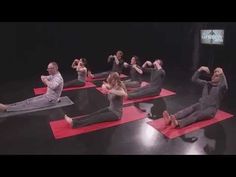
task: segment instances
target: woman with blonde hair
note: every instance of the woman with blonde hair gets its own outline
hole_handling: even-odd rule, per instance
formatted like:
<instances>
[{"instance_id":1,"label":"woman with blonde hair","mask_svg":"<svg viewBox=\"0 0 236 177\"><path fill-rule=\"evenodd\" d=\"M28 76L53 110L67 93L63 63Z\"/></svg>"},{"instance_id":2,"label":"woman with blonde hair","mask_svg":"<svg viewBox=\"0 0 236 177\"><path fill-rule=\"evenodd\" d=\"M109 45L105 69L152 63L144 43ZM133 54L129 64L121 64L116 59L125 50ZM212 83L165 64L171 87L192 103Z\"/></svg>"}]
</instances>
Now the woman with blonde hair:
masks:
<instances>
[{"instance_id":1,"label":"woman with blonde hair","mask_svg":"<svg viewBox=\"0 0 236 177\"><path fill-rule=\"evenodd\" d=\"M123 111L123 98L128 96L127 95L127 91L125 86L122 81L121 81L118 73L116 72L112 72L114 73L110 73L107 79L107 82L103 82L102 88L108 95L108 99L110 103L108 107L104 108L93 113L79 118L73 119L65 115L65 120L70 124L72 128L87 126L88 125L102 122L115 121L121 119Z\"/></svg>"}]
</instances>

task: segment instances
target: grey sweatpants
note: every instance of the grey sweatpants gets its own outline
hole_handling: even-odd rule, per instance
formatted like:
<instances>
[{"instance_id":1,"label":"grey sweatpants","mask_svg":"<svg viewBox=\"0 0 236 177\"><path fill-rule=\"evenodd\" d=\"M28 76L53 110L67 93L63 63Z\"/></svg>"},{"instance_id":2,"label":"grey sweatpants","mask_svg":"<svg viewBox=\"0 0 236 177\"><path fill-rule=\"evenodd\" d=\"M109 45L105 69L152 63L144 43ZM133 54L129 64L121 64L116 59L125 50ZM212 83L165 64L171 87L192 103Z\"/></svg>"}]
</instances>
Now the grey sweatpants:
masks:
<instances>
[{"instance_id":1,"label":"grey sweatpants","mask_svg":"<svg viewBox=\"0 0 236 177\"><path fill-rule=\"evenodd\" d=\"M161 90L159 88L148 85L140 88L139 88L136 90L129 93L128 94L128 99L133 99L146 97L151 96L157 96L159 95Z\"/></svg>"},{"instance_id":2,"label":"grey sweatpants","mask_svg":"<svg viewBox=\"0 0 236 177\"><path fill-rule=\"evenodd\" d=\"M119 120L120 118L115 114L107 108L103 108L89 115L86 115L86 116L74 119L71 120L73 120L73 124L72 127L74 128L81 127L97 123L113 121Z\"/></svg>"},{"instance_id":3,"label":"grey sweatpants","mask_svg":"<svg viewBox=\"0 0 236 177\"><path fill-rule=\"evenodd\" d=\"M56 102L51 101L51 102L44 96L46 95L41 95L39 96L27 99L23 101L18 102L11 104L9 104L6 111L8 112L13 111L23 111L35 109L44 107L51 106L56 104Z\"/></svg>"},{"instance_id":4,"label":"grey sweatpants","mask_svg":"<svg viewBox=\"0 0 236 177\"><path fill-rule=\"evenodd\" d=\"M200 103L196 103L176 113L175 116L178 121L179 125L180 128L184 127L188 125L199 121L204 120L210 119L214 117L216 113L217 109L214 107L202 107Z\"/></svg>"},{"instance_id":5,"label":"grey sweatpants","mask_svg":"<svg viewBox=\"0 0 236 177\"><path fill-rule=\"evenodd\" d=\"M137 88L141 86L141 82L137 81L133 81L129 79L124 81L123 82L127 88Z\"/></svg>"},{"instance_id":6,"label":"grey sweatpants","mask_svg":"<svg viewBox=\"0 0 236 177\"><path fill-rule=\"evenodd\" d=\"M107 71L105 72L94 74L94 79L99 78L104 78L108 77L108 76L111 72L112 71Z\"/></svg>"}]
</instances>

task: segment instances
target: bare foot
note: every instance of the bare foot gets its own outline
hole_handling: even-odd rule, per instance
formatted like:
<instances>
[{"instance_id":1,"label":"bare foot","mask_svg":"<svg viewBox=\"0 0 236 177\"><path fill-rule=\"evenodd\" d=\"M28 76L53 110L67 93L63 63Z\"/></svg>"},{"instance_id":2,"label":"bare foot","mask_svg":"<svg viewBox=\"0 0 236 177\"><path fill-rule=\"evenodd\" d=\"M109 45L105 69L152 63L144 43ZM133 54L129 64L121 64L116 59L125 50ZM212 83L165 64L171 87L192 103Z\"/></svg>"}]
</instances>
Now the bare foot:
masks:
<instances>
[{"instance_id":1,"label":"bare foot","mask_svg":"<svg viewBox=\"0 0 236 177\"><path fill-rule=\"evenodd\" d=\"M163 116L165 123L166 126L170 124L170 122L171 122L169 113L166 111L164 111L163 114Z\"/></svg>"},{"instance_id":2,"label":"bare foot","mask_svg":"<svg viewBox=\"0 0 236 177\"><path fill-rule=\"evenodd\" d=\"M3 104L0 103L0 112L5 112L7 108L7 106Z\"/></svg>"},{"instance_id":3,"label":"bare foot","mask_svg":"<svg viewBox=\"0 0 236 177\"><path fill-rule=\"evenodd\" d=\"M174 128L175 128L179 125L177 120L176 119L174 115L172 115L170 116L171 122L171 127Z\"/></svg>"},{"instance_id":4,"label":"bare foot","mask_svg":"<svg viewBox=\"0 0 236 177\"><path fill-rule=\"evenodd\" d=\"M66 115L64 117L67 122L72 126L72 119Z\"/></svg>"}]
</instances>

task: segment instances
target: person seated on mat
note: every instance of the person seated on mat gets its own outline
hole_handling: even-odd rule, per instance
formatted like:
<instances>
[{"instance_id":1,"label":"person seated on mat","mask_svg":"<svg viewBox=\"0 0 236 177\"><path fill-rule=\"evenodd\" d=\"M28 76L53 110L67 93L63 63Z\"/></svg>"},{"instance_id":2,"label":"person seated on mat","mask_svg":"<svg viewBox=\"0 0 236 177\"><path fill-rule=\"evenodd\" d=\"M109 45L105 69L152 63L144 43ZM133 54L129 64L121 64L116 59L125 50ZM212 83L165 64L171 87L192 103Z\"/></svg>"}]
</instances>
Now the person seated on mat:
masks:
<instances>
[{"instance_id":1,"label":"person seated on mat","mask_svg":"<svg viewBox=\"0 0 236 177\"><path fill-rule=\"evenodd\" d=\"M0 104L0 111L3 112L18 111L22 111L31 110L54 105L61 100L59 100L61 93L63 89L63 79L59 71L58 70L58 64L55 62L49 62L47 70L49 74L48 76L43 76L42 74L41 78L42 82L47 86L47 91L45 94L31 98L15 103L6 105L4 104Z\"/></svg>"},{"instance_id":2,"label":"person seated on mat","mask_svg":"<svg viewBox=\"0 0 236 177\"><path fill-rule=\"evenodd\" d=\"M201 97L197 103L190 106L180 111L175 114L171 115L166 111L163 112L163 117L165 121L166 126L170 124L173 128L177 127L181 128L193 123L203 120L210 119L214 117L219 107L224 94L227 91L228 87L227 81L222 68L217 67L214 71L210 81L203 80L199 78L201 73L204 72L210 74L210 72L209 68L205 66L202 66L193 74L192 79L193 82L199 85L203 88Z\"/></svg>"},{"instance_id":3,"label":"person seated on mat","mask_svg":"<svg viewBox=\"0 0 236 177\"><path fill-rule=\"evenodd\" d=\"M112 72L114 73L110 73L107 79L107 80L108 81L103 83L102 88L107 94L108 92L109 107L104 108L93 113L92 114L81 117L82 118L73 119L65 115L65 119L71 126L73 128L85 126L92 124L103 122L111 121L115 121L121 119L122 115L123 107L123 98L127 96L127 91L125 86L122 81L121 81L118 73L116 72Z\"/></svg>"},{"instance_id":4,"label":"person seated on mat","mask_svg":"<svg viewBox=\"0 0 236 177\"><path fill-rule=\"evenodd\" d=\"M133 56L131 59L131 60L130 64L129 64L125 62L124 61L124 66L125 68L129 68L130 70L130 79L123 81L123 82L128 90L128 88L137 88L141 86L141 74L143 74L143 72L140 66L139 58L137 56Z\"/></svg>"},{"instance_id":5,"label":"person seated on mat","mask_svg":"<svg viewBox=\"0 0 236 177\"><path fill-rule=\"evenodd\" d=\"M159 59L157 59L152 63L149 61L147 61L143 64L142 69L143 67L143 72L147 72L151 73L151 75L150 84L147 85L143 87L141 87L135 90L128 93L128 99L134 99L146 97L151 96L157 96L160 94L165 76L165 72L163 68L162 69L163 63L163 61ZM148 64L148 66L153 66L153 68L146 68Z\"/></svg>"},{"instance_id":6,"label":"person seated on mat","mask_svg":"<svg viewBox=\"0 0 236 177\"><path fill-rule=\"evenodd\" d=\"M79 58L81 59L75 59L73 62L71 67L76 70L78 74L78 78L74 80L66 82L63 87L76 86L80 87L85 86L86 79L87 75L87 68L85 67L87 62L88 61L84 58Z\"/></svg>"},{"instance_id":7,"label":"person seated on mat","mask_svg":"<svg viewBox=\"0 0 236 177\"><path fill-rule=\"evenodd\" d=\"M123 57L124 53L122 51L118 50L115 55L110 55L107 60L108 63L113 62L112 70L111 71L101 72L103 73L92 74L91 71L88 71L88 77L95 79L98 78L106 78L109 74L111 72L118 72L120 74L122 73L124 60L123 61Z\"/></svg>"}]
</instances>

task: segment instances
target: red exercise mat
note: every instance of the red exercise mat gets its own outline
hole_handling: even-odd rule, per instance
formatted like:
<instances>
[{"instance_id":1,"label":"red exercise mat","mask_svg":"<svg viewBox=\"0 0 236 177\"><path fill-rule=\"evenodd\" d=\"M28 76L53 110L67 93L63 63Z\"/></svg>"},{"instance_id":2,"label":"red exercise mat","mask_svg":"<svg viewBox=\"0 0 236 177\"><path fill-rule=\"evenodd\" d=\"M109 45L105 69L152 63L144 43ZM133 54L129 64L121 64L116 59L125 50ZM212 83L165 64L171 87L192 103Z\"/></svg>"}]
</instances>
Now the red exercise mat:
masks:
<instances>
[{"instance_id":1,"label":"red exercise mat","mask_svg":"<svg viewBox=\"0 0 236 177\"><path fill-rule=\"evenodd\" d=\"M171 128L171 126L165 126L164 119L162 118L152 121L148 122L148 124L155 128L155 129L159 131L167 137L171 139L178 137L183 135L197 130L207 126L211 125L229 118L232 118L233 116L233 115L220 110L218 110L214 118L208 120L200 121L185 127L181 128Z\"/></svg>"},{"instance_id":2,"label":"red exercise mat","mask_svg":"<svg viewBox=\"0 0 236 177\"><path fill-rule=\"evenodd\" d=\"M65 88L62 90L65 91L75 90L82 89L83 89L95 87L97 86L95 85L94 84L90 82L86 82L85 85L85 86L80 87L76 86ZM34 94L37 95L43 94L46 93L47 89L47 87L44 87L40 88L34 88Z\"/></svg>"},{"instance_id":3,"label":"red exercise mat","mask_svg":"<svg viewBox=\"0 0 236 177\"><path fill-rule=\"evenodd\" d=\"M52 121L50 123L51 128L55 138L58 139L59 139L76 135L84 134L90 132L107 128L123 124L137 120L142 119L146 117L146 113L143 112L139 110L135 107L134 106L130 106L128 107L124 107L123 110L123 115L121 119L117 121L106 122L89 125L84 127L76 128L71 128L69 124L64 120L64 117L62 120Z\"/></svg>"},{"instance_id":4,"label":"red exercise mat","mask_svg":"<svg viewBox=\"0 0 236 177\"><path fill-rule=\"evenodd\" d=\"M141 98L134 99L130 100L126 99L124 100L123 105L127 105L128 104L141 102L155 99L168 96L174 95L177 93L168 90L166 89L162 89L160 95L158 96L152 96ZM105 94L105 93L102 89L101 87L99 87L95 88L102 93Z\"/></svg>"}]
</instances>

